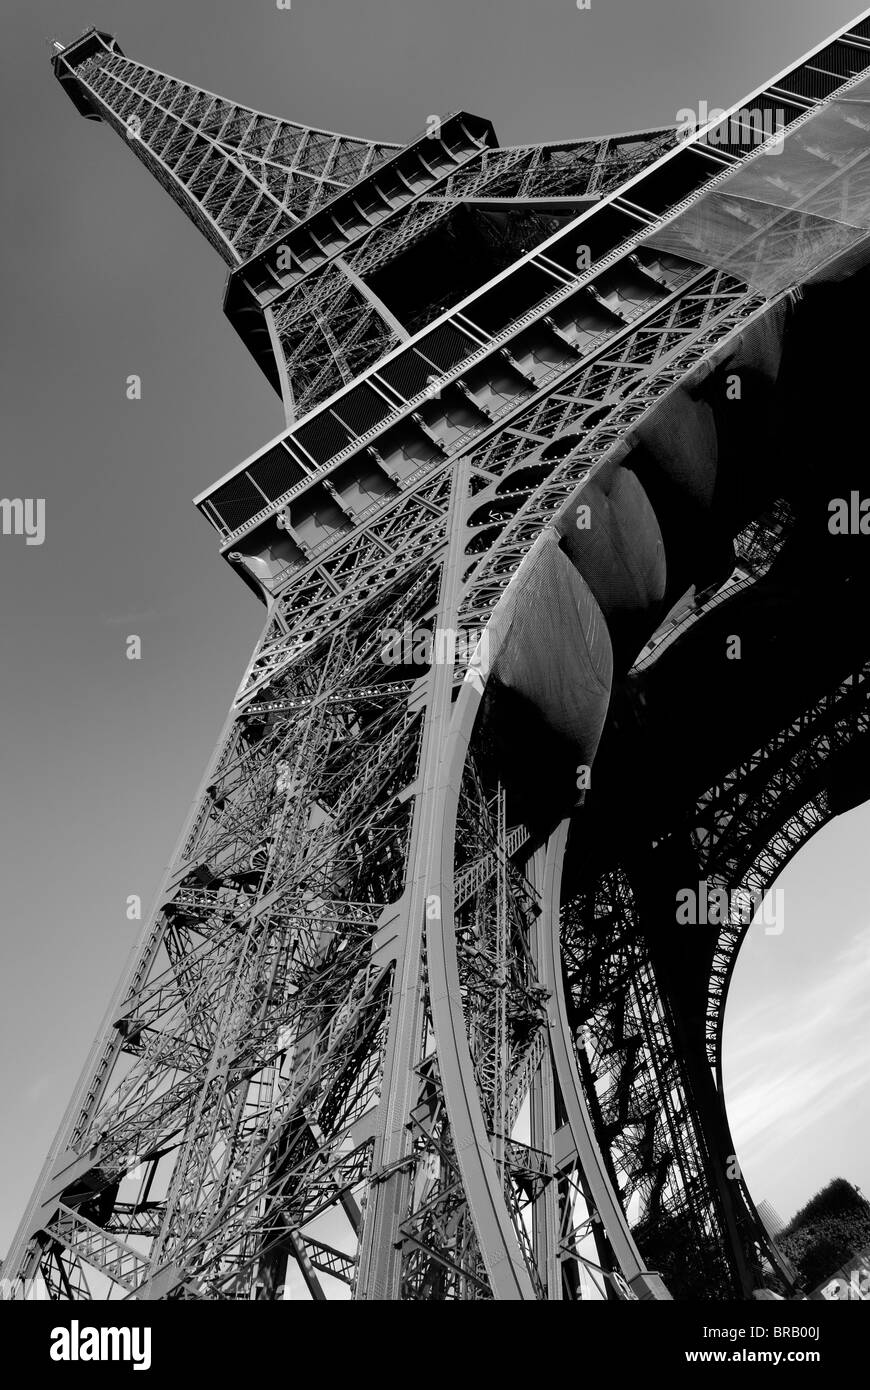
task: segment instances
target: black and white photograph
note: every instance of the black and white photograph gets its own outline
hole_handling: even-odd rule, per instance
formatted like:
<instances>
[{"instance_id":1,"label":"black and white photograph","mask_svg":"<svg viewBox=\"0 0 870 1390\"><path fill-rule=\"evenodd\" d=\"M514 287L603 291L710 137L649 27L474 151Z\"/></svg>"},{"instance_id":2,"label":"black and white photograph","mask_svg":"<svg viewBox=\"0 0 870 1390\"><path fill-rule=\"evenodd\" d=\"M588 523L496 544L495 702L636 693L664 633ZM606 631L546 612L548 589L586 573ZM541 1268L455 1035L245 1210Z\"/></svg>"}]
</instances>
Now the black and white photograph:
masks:
<instances>
[{"instance_id":1,"label":"black and white photograph","mask_svg":"<svg viewBox=\"0 0 870 1390\"><path fill-rule=\"evenodd\" d=\"M610 1371L666 1377L690 1364L808 1364L829 1378L859 1356L854 1314L829 1305L870 1301L870 447L870 13L836 0L5 0L2 103L3 343L0 529L0 864L0 1318L27 1375L254 1374L283 1368L289 1333L320 1359L368 1354L383 1314L241 1307L263 1303L574 1302L573 1333L596 1339ZM429 1325L457 1377L490 1354L446 1339L437 1313Z\"/></svg>"}]
</instances>

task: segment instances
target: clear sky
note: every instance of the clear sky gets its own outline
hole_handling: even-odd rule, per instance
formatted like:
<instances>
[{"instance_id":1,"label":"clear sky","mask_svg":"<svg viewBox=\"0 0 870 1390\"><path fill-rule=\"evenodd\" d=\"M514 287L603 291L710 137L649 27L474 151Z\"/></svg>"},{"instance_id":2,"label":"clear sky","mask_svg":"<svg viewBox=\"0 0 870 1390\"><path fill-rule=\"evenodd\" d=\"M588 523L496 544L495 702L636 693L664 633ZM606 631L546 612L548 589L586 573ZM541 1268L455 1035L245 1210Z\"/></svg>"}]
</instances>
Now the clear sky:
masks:
<instances>
[{"instance_id":1,"label":"clear sky","mask_svg":"<svg viewBox=\"0 0 870 1390\"><path fill-rule=\"evenodd\" d=\"M70 40L91 23L115 33L128 55L267 112L362 136L402 141L425 127L427 117L462 107L492 119L502 143L597 135L672 122L682 107L728 106L857 13L857 0L593 0L589 12L566 0L297 0L287 12L261 0L4 0L5 78L0 88L3 222L2 496L46 498L46 542L28 547L21 536L0 537L0 855L2 859L2 966L0 988L0 1254L8 1243L138 927L124 916L127 896L151 901L262 621L257 601L219 559L214 535L189 499L281 429L280 404L221 314L224 269L215 254L110 130L81 120L50 74L47 38ZM826 1178L839 1173L870 1188L866 1153L867 1103L857 1088L866 1064L868 855L861 853L870 817L863 811L823 834L791 871L784 935L751 940L737 969L727 1027L727 1073L736 1140L753 1190L788 1215ZM127 401L124 381L131 372L142 376L142 401ZM127 635L142 637L142 660L125 659Z\"/></svg>"}]
</instances>

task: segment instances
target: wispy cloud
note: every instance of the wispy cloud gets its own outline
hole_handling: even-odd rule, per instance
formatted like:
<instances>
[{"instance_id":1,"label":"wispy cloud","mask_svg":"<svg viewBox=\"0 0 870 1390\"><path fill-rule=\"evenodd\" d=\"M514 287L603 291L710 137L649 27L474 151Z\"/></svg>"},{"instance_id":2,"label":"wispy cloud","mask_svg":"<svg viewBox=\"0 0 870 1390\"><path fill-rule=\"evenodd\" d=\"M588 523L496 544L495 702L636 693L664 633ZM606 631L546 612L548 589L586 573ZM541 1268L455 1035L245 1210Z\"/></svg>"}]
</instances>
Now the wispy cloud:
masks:
<instances>
[{"instance_id":1,"label":"wispy cloud","mask_svg":"<svg viewBox=\"0 0 870 1390\"><path fill-rule=\"evenodd\" d=\"M735 1017L726 1015L726 1092L731 1127L744 1164L758 1172L780 1159L803 1140L817 1143L826 1118L836 1112L840 1120L859 1094L866 1093L870 1068L870 927L865 927L811 980L799 986L771 983L767 998Z\"/></svg>"}]
</instances>

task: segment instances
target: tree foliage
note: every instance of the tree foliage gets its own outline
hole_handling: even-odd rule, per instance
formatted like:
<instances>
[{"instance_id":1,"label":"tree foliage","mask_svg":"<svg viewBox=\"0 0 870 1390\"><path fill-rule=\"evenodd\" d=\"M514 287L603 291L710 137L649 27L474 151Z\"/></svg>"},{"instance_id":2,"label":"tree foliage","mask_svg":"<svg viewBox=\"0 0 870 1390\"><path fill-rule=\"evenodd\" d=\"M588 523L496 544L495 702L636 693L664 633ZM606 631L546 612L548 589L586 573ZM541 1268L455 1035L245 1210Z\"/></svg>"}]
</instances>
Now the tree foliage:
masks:
<instances>
[{"instance_id":1,"label":"tree foliage","mask_svg":"<svg viewBox=\"0 0 870 1390\"><path fill-rule=\"evenodd\" d=\"M834 1274L837 1269L870 1244L870 1204L853 1185L841 1178L836 1178L815 1194L805 1206L798 1211L777 1239L777 1244L785 1255L797 1266L807 1287L812 1289Z\"/></svg>"}]
</instances>

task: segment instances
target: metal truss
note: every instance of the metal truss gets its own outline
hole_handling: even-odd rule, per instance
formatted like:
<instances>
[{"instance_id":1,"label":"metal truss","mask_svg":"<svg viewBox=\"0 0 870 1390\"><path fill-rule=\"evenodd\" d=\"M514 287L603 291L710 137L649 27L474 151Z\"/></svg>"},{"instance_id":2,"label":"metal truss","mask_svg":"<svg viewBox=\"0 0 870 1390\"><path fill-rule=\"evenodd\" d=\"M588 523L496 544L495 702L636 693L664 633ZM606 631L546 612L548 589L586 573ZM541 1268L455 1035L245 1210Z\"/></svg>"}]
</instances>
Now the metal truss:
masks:
<instances>
[{"instance_id":1,"label":"metal truss","mask_svg":"<svg viewBox=\"0 0 870 1390\"><path fill-rule=\"evenodd\" d=\"M126 58L112 38L92 30L54 59L60 80L74 83L92 116L103 120L128 141L136 154L230 266L243 262L265 241L309 214L319 203L356 182L399 147L326 132L273 117L232 102Z\"/></svg>"},{"instance_id":2,"label":"metal truss","mask_svg":"<svg viewBox=\"0 0 870 1390\"><path fill-rule=\"evenodd\" d=\"M383 356L410 334L429 323L459 298L461 281L454 283L448 299L428 299L400 322L391 321L382 304L365 303L364 285L455 217L460 208L475 217L482 241L491 243L491 269L502 269L559 227L566 217L615 189L674 144L672 130L613 140L577 142L569 146L483 148L457 173L448 173L423 196L405 206L396 198L396 211L361 239L351 253L318 270L282 298L274 311L276 330L288 376L293 382L297 413L302 414ZM461 234L455 242L460 265L463 251ZM473 260L462 267L464 273L476 273Z\"/></svg>"},{"instance_id":3,"label":"metal truss","mask_svg":"<svg viewBox=\"0 0 870 1390\"><path fill-rule=\"evenodd\" d=\"M368 277L397 257L459 205L479 196L521 204L554 198L567 200L565 211L618 185L674 142L671 130L606 139L496 150L475 148L458 176L455 146L442 140L441 128L426 137L425 190L414 186L401 172L375 186L374 196L390 215L385 222L365 214L368 177L405 147L326 132L269 116L178 80L125 57L112 37L91 30L55 58L56 75L75 92L76 104L117 131L230 267L241 266L267 247L279 248L286 233L350 187L359 190L352 221L359 224L353 256L338 257L264 312L265 368L283 396L289 417L302 415L408 336L407 331L367 284ZM525 239L513 245L514 254L543 235L526 217Z\"/></svg>"},{"instance_id":4,"label":"metal truss","mask_svg":"<svg viewBox=\"0 0 870 1390\"><path fill-rule=\"evenodd\" d=\"M667 993L658 985L647 943L647 926L631 883L631 867L616 863L564 907L561 937L572 1031L579 1069L601 1147L606 1151L624 1210L631 1213L637 1240L651 1258L661 1241L680 1250L679 1279L710 1296L742 1295L739 1264L722 1256L730 1246L723 1205L710 1181L707 1137L699 1128L683 1054L676 1038ZM827 790L832 760L865 745L870 728L870 673L866 666L850 675L707 790L684 820L694 846L697 880L727 890L734 904L746 893L765 894L794 855L834 814ZM736 1151L727 1131L722 1078L722 1031L725 1000L739 949L751 924L736 907L719 930L705 987L707 1064L715 1081L725 1128L722 1151L734 1158ZM768 1261L789 1284L795 1276L766 1237L738 1164L730 1177L732 1208L745 1269Z\"/></svg>"},{"instance_id":5,"label":"metal truss","mask_svg":"<svg viewBox=\"0 0 870 1390\"><path fill-rule=\"evenodd\" d=\"M730 1138L710 1062L685 1046L685 1020L646 935L638 867L614 854L561 903L571 806L530 806L490 730L504 708L511 623L534 646L534 576L558 573L566 597L607 631L609 618L594 600L595 556L570 563L563 547L575 507L630 453L648 420L722 361L743 331L783 308L735 273L655 251L649 237L754 153L713 154L701 138L673 151L670 133L504 151L464 112L442 123L442 139L402 149L314 131L238 107L127 60L110 37L91 31L54 60L78 108L118 129L232 268L227 311L265 325L276 379L290 414L309 413L199 500L230 561L267 603L267 620L132 965L120 984L3 1270L10 1279L42 1278L52 1298L313 1299L561 1300L662 1298L751 1292L764 1254L749 1196L734 1200L722 1169ZM688 810L704 871L753 883L780 863L820 802L813 771L832 743L865 720L864 684L843 691ZM407 324L378 292L381 279L462 216L487 229L498 270L452 305L409 303ZM833 85L804 94L805 62L783 78L794 122L870 64L870 39L859 26L831 57ZM707 1043L717 1048L733 936L722 935L707 979ZM386 655L387 634L405 631L463 639L448 657ZM747 579L762 572L780 532L759 517L742 543ZM481 665L470 640L486 632L493 650ZM587 239L596 248L591 266L576 255ZM701 593L696 618L716 599Z\"/></svg>"},{"instance_id":6,"label":"metal truss","mask_svg":"<svg viewBox=\"0 0 870 1390\"><path fill-rule=\"evenodd\" d=\"M728 774L722 782L709 789L697 805L693 831L700 876L735 893L748 892L764 895L799 849L837 813L830 808L826 782L832 760L854 746L870 732L870 705L868 701L870 672L865 667L849 676ZM723 926L715 955L708 996L707 1037L709 1061L721 1083L723 1018L727 992L739 948L750 925L738 915Z\"/></svg>"},{"instance_id":7,"label":"metal truss","mask_svg":"<svg viewBox=\"0 0 870 1390\"><path fill-rule=\"evenodd\" d=\"M667 1251L675 1263L664 1275L679 1296L725 1298L735 1293L726 1255L727 1238L710 1174L705 1142L686 1084L668 1006L649 958L631 883L619 866L599 878L593 887L567 904L562 917L562 951L574 1054L595 1129L617 1197L642 1251L655 1262Z\"/></svg>"}]
</instances>

